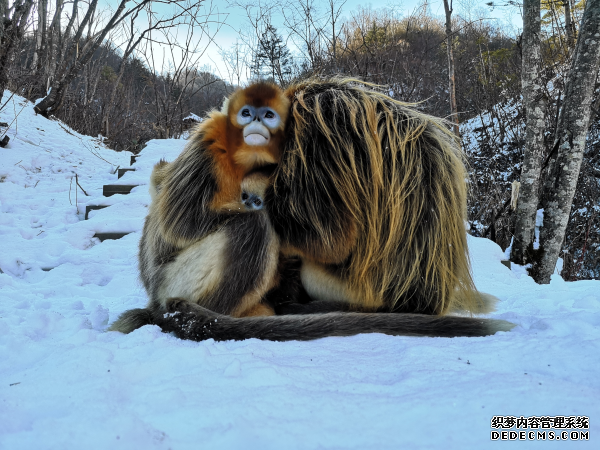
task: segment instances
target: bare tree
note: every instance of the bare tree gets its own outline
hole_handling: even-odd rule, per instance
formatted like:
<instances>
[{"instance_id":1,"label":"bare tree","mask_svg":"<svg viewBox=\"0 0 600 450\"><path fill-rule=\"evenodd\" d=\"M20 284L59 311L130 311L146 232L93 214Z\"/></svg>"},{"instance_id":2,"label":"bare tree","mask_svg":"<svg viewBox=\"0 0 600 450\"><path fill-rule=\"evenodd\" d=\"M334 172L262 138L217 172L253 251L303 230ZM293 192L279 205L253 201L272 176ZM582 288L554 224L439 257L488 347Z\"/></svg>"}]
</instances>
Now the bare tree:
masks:
<instances>
[{"instance_id":1,"label":"bare tree","mask_svg":"<svg viewBox=\"0 0 600 450\"><path fill-rule=\"evenodd\" d=\"M46 43L46 37L47 33L46 29L47 25L47 18L48 0L38 0L37 8L38 10L38 19L36 33L36 45L33 57L32 64L32 70L33 72L37 71L39 61L42 50Z\"/></svg>"},{"instance_id":2,"label":"bare tree","mask_svg":"<svg viewBox=\"0 0 600 450\"><path fill-rule=\"evenodd\" d=\"M233 85L240 86L245 71L249 64L248 57L248 53L246 50L246 45L237 40L229 50L222 50L220 53L225 65L229 78L229 82Z\"/></svg>"},{"instance_id":3,"label":"bare tree","mask_svg":"<svg viewBox=\"0 0 600 450\"><path fill-rule=\"evenodd\" d=\"M35 108L36 112L46 115L56 112L62 105L68 86L82 70L111 31L129 17L137 16L143 10L151 7L151 3L169 4L185 9L188 0L170 0L164 1L142 0L135 2L128 0L120 0L116 9L106 22L98 31L94 31L93 26L99 22L95 18L98 0L91 0L83 17L76 26L75 20L79 13L79 0L74 0L71 16L64 33L57 33L57 38L50 47L60 49L56 54L56 73L50 72L50 91ZM57 8L56 17L63 4L61 0L57 0ZM52 55L49 60L55 60ZM60 28L60 14L58 22ZM74 37L70 38L72 32Z\"/></svg>"},{"instance_id":4,"label":"bare tree","mask_svg":"<svg viewBox=\"0 0 600 450\"><path fill-rule=\"evenodd\" d=\"M453 124L453 130L456 136L460 137L458 114L457 108L456 97L455 69L453 49L453 42L455 37L452 31L452 1L444 0L444 5L446 22L445 23L446 41L448 64L449 89L450 101L450 119Z\"/></svg>"},{"instance_id":5,"label":"bare tree","mask_svg":"<svg viewBox=\"0 0 600 450\"><path fill-rule=\"evenodd\" d=\"M537 282L548 283L555 267L562 245L580 170L591 116L591 107L596 80L600 65L600 2L587 0L570 69L565 90L565 98L562 106L555 147L557 151L556 159L552 165L553 169L549 176L553 187L544 199L544 224L540 232L540 242L541 258L539 263L534 264L533 276Z\"/></svg>"},{"instance_id":6,"label":"bare tree","mask_svg":"<svg viewBox=\"0 0 600 450\"><path fill-rule=\"evenodd\" d=\"M520 181L521 185L517 206L514 238L511 255L511 260L519 264L525 264L530 261L532 254L536 214L539 202L539 191L542 160L545 148L544 141L546 103L541 75L542 56L541 51L541 31L540 0L524 0L523 30L522 41L522 90L523 104L526 115L526 130L524 159L522 165Z\"/></svg>"},{"instance_id":7,"label":"bare tree","mask_svg":"<svg viewBox=\"0 0 600 450\"><path fill-rule=\"evenodd\" d=\"M337 52L339 35L341 31L339 25L343 6L346 4L347 0L328 0L327 16L327 21L331 28L331 32L326 37L329 42L330 51L334 66L334 71L337 71Z\"/></svg>"},{"instance_id":8,"label":"bare tree","mask_svg":"<svg viewBox=\"0 0 600 450\"><path fill-rule=\"evenodd\" d=\"M318 69L321 65L324 56L326 39L324 37L325 24L320 10L315 0L303 0L299 1L284 2L280 7L284 19L284 25L289 30L291 39L304 55L306 61L306 65L314 69Z\"/></svg>"},{"instance_id":9,"label":"bare tree","mask_svg":"<svg viewBox=\"0 0 600 450\"><path fill-rule=\"evenodd\" d=\"M248 65L251 77L258 78L262 76L262 66L261 62L264 58L259 55L263 50L261 43L267 42L265 37L272 26L272 16L277 10L279 4L277 0L259 0L257 2L246 0L242 0L232 2L237 6L244 9L249 23L249 27L240 32L240 37L250 52Z\"/></svg>"},{"instance_id":10,"label":"bare tree","mask_svg":"<svg viewBox=\"0 0 600 450\"><path fill-rule=\"evenodd\" d=\"M289 31L290 37L305 59L304 67L309 67L315 72L337 72L336 63L340 46L340 35L343 29L340 25L342 14L342 9L348 0L328 0L325 6L320 6L316 0L288 1L282 3L280 7L284 20L284 25Z\"/></svg>"},{"instance_id":11,"label":"bare tree","mask_svg":"<svg viewBox=\"0 0 600 450\"><path fill-rule=\"evenodd\" d=\"M64 0L56 0L56 4L54 16L48 31L48 36L42 39L41 54L43 58L43 73L39 76L45 76L47 85L45 92L50 88L57 72L63 63L68 64L72 56L66 53L75 51L75 56L78 56L79 48L79 42L73 41L81 39L86 26L88 27L88 35L91 34L91 27L95 22L97 2L92 1L88 8L88 13L84 16L81 24L77 32L73 33L73 30L79 17L79 12L80 0L73 0L71 14L67 16L68 22L66 27L63 31L63 13L65 5Z\"/></svg>"},{"instance_id":12,"label":"bare tree","mask_svg":"<svg viewBox=\"0 0 600 450\"><path fill-rule=\"evenodd\" d=\"M157 18L155 13L151 10L147 9L147 15L148 23L142 31L137 30L138 17L141 11L137 10L131 14L127 26L123 25L123 31L127 38L117 74L116 78L113 83L109 101L104 109L102 119L102 134L108 139L110 135L109 119L112 112L112 106L115 101L119 85L124 74L127 62L134 51L142 41L153 31L166 30L187 23L191 20L193 23L200 14L199 10L201 2L194 4L184 4L175 12L167 17L163 17Z\"/></svg>"},{"instance_id":13,"label":"bare tree","mask_svg":"<svg viewBox=\"0 0 600 450\"><path fill-rule=\"evenodd\" d=\"M22 38L33 4L33 0L15 0L9 7L8 0L0 0L0 101L8 83L8 70L15 56L15 53Z\"/></svg>"},{"instance_id":14,"label":"bare tree","mask_svg":"<svg viewBox=\"0 0 600 450\"><path fill-rule=\"evenodd\" d=\"M141 54L146 58L146 63L152 70L152 78L149 82L153 99L152 103L154 122L153 126L160 138L179 137L183 131L183 120L190 112L187 108L186 100L192 98L204 89L216 83L224 85L222 80L214 76L207 80L197 69L200 59L207 49L197 35L197 28L194 23L188 23L185 28L185 36L181 36L182 29L177 37L172 34L170 28L165 28L158 30L162 44L160 49L154 47L153 42L157 40L152 29L149 33L149 37ZM158 50L162 50L162 57L156 54ZM207 31L201 27L200 32L203 34ZM227 92L220 96L221 100Z\"/></svg>"},{"instance_id":15,"label":"bare tree","mask_svg":"<svg viewBox=\"0 0 600 450\"><path fill-rule=\"evenodd\" d=\"M573 30L571 13L570 0L563 0L564 13L565 21L565 29L567 37L567 43L569 48L572 48L574 44L574 35Z\"/></svg>"}]
</instances>

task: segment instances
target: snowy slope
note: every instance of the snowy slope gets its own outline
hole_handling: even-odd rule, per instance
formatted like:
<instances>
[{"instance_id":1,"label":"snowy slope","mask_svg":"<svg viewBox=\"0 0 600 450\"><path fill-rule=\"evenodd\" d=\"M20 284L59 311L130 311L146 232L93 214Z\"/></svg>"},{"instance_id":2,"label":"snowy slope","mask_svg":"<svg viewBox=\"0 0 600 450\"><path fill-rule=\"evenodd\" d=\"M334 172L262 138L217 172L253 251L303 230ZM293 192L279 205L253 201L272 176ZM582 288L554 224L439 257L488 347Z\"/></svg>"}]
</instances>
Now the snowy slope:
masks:
<instances>
[{"instance_id":1,"label":"snowy slope","mask_svg":"<svg viewBox=\"0 0 600 450\"><path fill-rule=\"evenodd\" d=\"M184 141L151 141L119 184L141 184L128 196L102 197L102 185L117 183L116 166L128 167L130 155L105 149L97 139L78 135L63 124L36 116L21 97L0 113L0 122L11 122L9 147L0 149L0 303L0 449L379 449L418 448L475 449L491 447L560 448L598 448L600 429L600 281L563 282L556 274L549 286L538 286L518 267L511 271L499 263L504 253L490 240L469 238L477 287L503 300L492 317L510 320L520 325L511 332L484 338L419 338L372 335L283 343L250 340L241 342L187 342L163 333L155 326L146 326L128 335L103 331L123 310L145 305L146 296L137 277L137 247L149 196L146 185L153 164L162 157L171 160L183 149ZM532 416L589 416L591 440L584 442L491 443L490 419L495 415ZM121 240L100 242L92 236L98 231L134 231ZM84 220L85 204L113 205L90 214L90 220ZM79 189L75 203L75 173L87 196Z\"/></svg>"}]
</instances>

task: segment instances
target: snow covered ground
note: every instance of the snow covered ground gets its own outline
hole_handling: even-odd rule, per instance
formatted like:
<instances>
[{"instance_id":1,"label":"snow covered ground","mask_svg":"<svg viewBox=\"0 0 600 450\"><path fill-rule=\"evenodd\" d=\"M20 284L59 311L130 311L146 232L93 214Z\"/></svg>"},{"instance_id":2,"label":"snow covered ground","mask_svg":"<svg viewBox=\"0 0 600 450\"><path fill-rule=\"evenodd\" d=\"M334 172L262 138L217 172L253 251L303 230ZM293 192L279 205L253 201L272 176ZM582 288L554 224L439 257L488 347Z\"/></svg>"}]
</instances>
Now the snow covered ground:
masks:
<instances>
[{"instance_id":1,"label":"snow covered ground","mask_svg":"<svg viewBox=\"0 0 600 450\"><path fill-rule=\"evenodd\" d=\"M398 449L439 448L452 449L507 448L600 448L600 281L565 282L556 274L550 285L538 286L519 267L509 270L500 263L504 252L490 240L469 238L474 275L478 288L502 299L494 316L519 324L513 331L483 338L429 338L395 337L375 334L304 342L187 342L161 332L156 326L146 326L128 335L103 330L124 310L145 305L146 296L137 277L137 247L148 201L147 182L152 165L162 156L171 161L183 148L184 140L151 141L120 184L141 184L128 195L102 196L102 185L117 183L116 167L129 167L130 153L114 153L96 139L78 135L63 124L34 115L31 105L17 97L0 115L0 122L10 123L10 143L0 151L0 449ZM491 418L495 416L589 416L589 441L491 442ZM134 231L122 239L100 242L92 236L100 231ZM90 220L83 220L86 204L113 205L90 213ZM75 175L87 195L76 187Z\"/></svg>"}]
</instances>

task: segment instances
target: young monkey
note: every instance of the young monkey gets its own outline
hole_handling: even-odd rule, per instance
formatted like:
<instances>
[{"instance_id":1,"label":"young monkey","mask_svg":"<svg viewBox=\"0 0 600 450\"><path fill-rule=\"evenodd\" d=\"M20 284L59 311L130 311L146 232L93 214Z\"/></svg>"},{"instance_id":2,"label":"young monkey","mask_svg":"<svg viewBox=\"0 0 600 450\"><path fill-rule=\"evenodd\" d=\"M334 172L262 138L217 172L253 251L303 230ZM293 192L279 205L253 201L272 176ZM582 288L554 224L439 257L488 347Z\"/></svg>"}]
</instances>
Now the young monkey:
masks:
<instances>
[{"instance_id":1,"label":"young monkey","mask_svg":"<svg viewBox=\"0 0 600 450\"><path fill-rule=\"evenodd\" d=\"M173 254L161 256L160 246L144 241L140 249L140 264L142 277L149 292L155 293L153 297L162 306L168 298L178 298L201 305L213 311L237 317L274 314L272 308L261 302L267 291L275 286L280 242L273 231L263 206L264 193L270 178L255 172L242 180L240 197L235 201L222 204L220 214L222 221L213 232Z\"/></svg>"},{"instance_id":2,"label":"young monkey","mask_svg":"<svg viewBox=\"0 0 600 450\"><path fill-rule=\"evenodd\" d=\"M278 284L279 242L268 218L263 199L274 169L279 162L282 137L290 102L279 89L268 83L259 83L233 94L220 111L213 111L199 127L182 153L172 163L162 161L156 165L151 176L150 189L152 200L140 243L139 258L140 275L150 300L146 308L126 311L109 329L128 333L145 324L154 323L167 312L166 302L172 298L198 305L220 314L239 317L274 314L273 308L263 301L267 293Z\"/></svg>"}]
</instances>

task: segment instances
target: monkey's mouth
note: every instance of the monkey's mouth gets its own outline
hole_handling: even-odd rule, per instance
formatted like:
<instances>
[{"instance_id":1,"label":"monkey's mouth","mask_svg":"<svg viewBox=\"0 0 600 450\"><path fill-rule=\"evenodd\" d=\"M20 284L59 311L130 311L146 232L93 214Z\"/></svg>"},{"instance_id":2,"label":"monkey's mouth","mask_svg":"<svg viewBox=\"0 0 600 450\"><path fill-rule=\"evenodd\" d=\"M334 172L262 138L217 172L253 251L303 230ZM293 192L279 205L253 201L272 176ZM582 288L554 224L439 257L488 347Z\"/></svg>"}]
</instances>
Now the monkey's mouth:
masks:
<instances>
[{"instance_id":1,"label":"monkey's mouth","mask_svg":"<svg viewBox=\"0 0 600 450\"><path fill-rule=\"evenodd\" d=\"M250 146L263 146L268 144L270 140L270 133L267 127L266 127L261 123L257 121L253 121L244 128L243 134L245 143Z\"/></svg>"},{"instance_id":2,"label":"monkey's mouth","mask_svg":"<svg viewBox=\"0 0 600 450\"><path fill-rule=\"evenodd\" d=\"M270 140L261 134L256 133L252 133L244 137L244 141L245 141L247 145L255 146L259 146L268 144L269 141Z\"/></svg>"}]
</instances>

